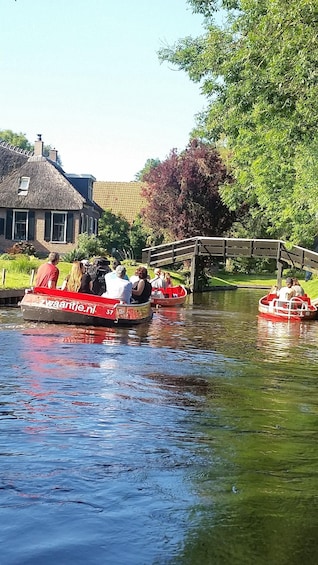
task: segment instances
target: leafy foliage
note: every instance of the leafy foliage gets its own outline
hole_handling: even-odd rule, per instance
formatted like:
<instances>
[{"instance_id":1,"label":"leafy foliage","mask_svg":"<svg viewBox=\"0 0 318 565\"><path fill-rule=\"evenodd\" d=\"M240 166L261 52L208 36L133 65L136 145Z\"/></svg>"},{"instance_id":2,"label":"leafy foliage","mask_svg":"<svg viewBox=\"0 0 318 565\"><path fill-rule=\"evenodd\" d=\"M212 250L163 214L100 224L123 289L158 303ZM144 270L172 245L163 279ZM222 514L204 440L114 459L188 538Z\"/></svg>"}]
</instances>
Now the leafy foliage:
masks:
<instances>
[{"instance_id":1,"label":"leafy foliage","mask_svg":"<svg viewBox=\"0 0 318 565\"><path fill-rule=\"evenodd\" d=\"M222 203L219 193L219 187L226 182L230 182L230 178L218 154L212 146L193 140L188 146L186 150L179 154L176 150L172 150L168 158L150 171L144 177L146 184L143 190L143 194L148 202L148 206L143 212L143 216L149 225L166 239L182 239L199 235L216 236L224 234L230 227L234 219L234 214L230 212L227 206Z\"/></svg>"},{"instance_id":2,"label":"leafy foliage","mask_svg":"<svg viewBox=\"0 0 318 565\"><path fill-rule=\"evenodd\" d=\"M129 223L122 214L116 215L109 210L103 211L103 214L99 221L99 239L103 248L111 255L114 249L122 250L129 247L130 245L129 235L130 227Z\"/></svg>"},{"instance_id":3,"label":"leafy foliage","mask_svg":"<svg viewBox=\"0 0 318 565\"><path fill-rule=\"evenodd\" d=\"M318 205L317 178L317 147L318 99L317 95L318 73L318 37L317 32L318 4L312 0L261 0L257 2L250 0L188 0L194 11L202 13L206 19L206 33L200 38L185 38L172 47L161 50L160 57L186 71L192 80L199 83L208 101L208 108L200 117L195 133L205 139L216 141L223 135L231 155L232 172L236 182L222 189L222 200L232 209L240 213L241 228L251 237L259 237L262 233L303 245L311 243L317 234L316 210ZM215 13L223 9L222 26L216 24Z\"/></svg>"},{"instance_id":4,"label":"leafy foliage","mask_svg":"<svg viewBox=\"0 0 318 565\"><path fill-rule=\"evenodd\" d=\"M33 146L27 139L24 133L15 133L11 130L7 129L8 130L0 130L0 140L6 141L8 143L16 147L18 147L27 151L33 151Z\"/></svg>"},{"instance_id":5,"label":"leafy foliage","mask_svg":"<svg viewBox=\"0 0 318 565\"><path fill-rule=\"evenodd\" d=\"M8 254L16 255L17 254L23 254L31 256L34 256L36 253L35 247L32 243L25 241L20 241L22 242L18 242L14 243L10 249L8 249Z\"/></svg>"},{"instance_id":6,"label":"leafy foliage","mask_svg":"<svg viewBox=\"0 0 318 565\"><path fill-rule=\"evenodd\" d=\"M75 261L79 261L83 259L88 259L96 256L103 255L104 250L101 246L100 240L94 235L88 235L87 233L83 233L78 236L78 241L77 248L69 252L64 254L63 261L71 263Z\"/></svg>"},{"instance_id":7,"label":"leafy foliage","mask_svg":"<svg viewBox=\"0 0 318 565\"><path fill-rule=\"evenodd\" d=\"M150 158L146 161L145 165L142 170L139 171L135 176L135 180L138 181L143 181L143 177L150 172L151 169L159 165L160 164L160 160L158 158L154 159L155 158Z\"/></svg>"}]
</instances>

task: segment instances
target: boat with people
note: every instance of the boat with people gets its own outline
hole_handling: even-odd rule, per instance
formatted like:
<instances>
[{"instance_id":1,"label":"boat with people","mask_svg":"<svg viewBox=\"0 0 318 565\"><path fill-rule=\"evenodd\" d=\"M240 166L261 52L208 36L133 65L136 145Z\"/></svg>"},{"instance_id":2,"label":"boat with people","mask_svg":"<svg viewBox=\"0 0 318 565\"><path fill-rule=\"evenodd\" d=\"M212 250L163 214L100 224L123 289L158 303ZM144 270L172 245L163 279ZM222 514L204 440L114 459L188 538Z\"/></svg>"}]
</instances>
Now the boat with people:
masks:
<instances>
[{"instance_id":1,"label":"boat with people","mask_svg":"<svg viewBox=\"0 0 318 565\"><path fill-rule=\"evenodd\" d=\"M305 294L301 296L294 296L287 300L281 300L276 293L271 293L259 299L258 309L259 313L262 317L274 320L299 321L316 319L318 310L316 306L311 301L309 297Z\"/></svg>"},{"instance_id":2,"label":"boat with people","mask_svg":"<svg viewBox=\"0 0 318 565\"><path fill-rule=\"evenodd\" d=\"M32 289L26 289L25 293L20 304L21 309L24 320L28 321L95 326L109 326L116 325L123 326L140 324L151 320L153 313L150 301L142 304L136 303L123 304L120 300L102 297L102 296L58 289L52 289L41 287L36 287Z\"/></svg>"},{"instance_id":3,"label":"boat with people","mask_svg":"<svg viewBox=\"0 0 318 565\"><path fill-rule=\"evenodd\" d=\"M151 305L157 307L164 307L175 306L184 304L187 296L187 292L186 288L182 285L178 285L165 288L153 288L151 295Z\"/></svg>"}]
</instances>

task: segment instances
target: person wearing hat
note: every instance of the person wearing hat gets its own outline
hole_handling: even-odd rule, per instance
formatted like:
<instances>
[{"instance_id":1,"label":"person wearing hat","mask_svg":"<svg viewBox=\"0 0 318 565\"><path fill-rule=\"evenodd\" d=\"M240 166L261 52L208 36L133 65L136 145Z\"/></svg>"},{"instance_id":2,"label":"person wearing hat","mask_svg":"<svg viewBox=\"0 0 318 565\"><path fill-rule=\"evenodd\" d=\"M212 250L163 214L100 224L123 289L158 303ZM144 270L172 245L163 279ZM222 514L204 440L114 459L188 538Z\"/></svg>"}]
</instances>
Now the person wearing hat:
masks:
<instances>
[{"instance_id":1,"label":"person wearing hat","mask_svg":"<svg viewBox=\"0 0 318 565\"><path fill-rule=\"evenodd\" d=\"M118 265L115 270L115 277L108 277L106 284L107 285L106 292L102 294L103 297L115 299L119 299L121 302L129 304L131 299L132 293L132 284L126 277L126 268L122 265Z\"/></svg>"},{"instance_id":2,"label":"person wearing hat","mask_svg":"<svg viewBox=\"0 0 318 565\"><path fill-rule=\"evenodd\" d=\"M281 288L278 292L278 296L279 300L283 301L290 300L295 294L294 290L292 288L293 283L292 278L288 277L287 276L285 283L287 284Z\"/></svg>"}]
</instances>

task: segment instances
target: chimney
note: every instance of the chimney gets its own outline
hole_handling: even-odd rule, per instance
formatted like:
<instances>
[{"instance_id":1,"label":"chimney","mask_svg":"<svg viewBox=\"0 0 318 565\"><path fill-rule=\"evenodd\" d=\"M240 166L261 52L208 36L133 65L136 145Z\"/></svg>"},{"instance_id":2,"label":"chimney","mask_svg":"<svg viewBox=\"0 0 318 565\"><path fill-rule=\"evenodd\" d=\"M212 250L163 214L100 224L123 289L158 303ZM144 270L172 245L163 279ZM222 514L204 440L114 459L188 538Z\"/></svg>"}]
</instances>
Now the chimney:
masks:
<instances>
[{"instance_id":1,"label":"chimney","mask_svg":"<svg viewBox=\"0 0 318 565\"><path fill-rule=\"evenodd\" d=\"M42 140L42 134L36 134L38 135L38 139L34 142L34 156L43 156L43 151L44 143Z\"/></svg>"},{"instance_id":2,"label":"chimney","mask_svg":"<svg viewBox=\"0 0 318 565\"><path fill-rule=\"evenodd\" d=\"M49 154L49 159L54 162L57 163L57 155L58 153L56 149L50 149Z\"/></svg>"}]
</instances>

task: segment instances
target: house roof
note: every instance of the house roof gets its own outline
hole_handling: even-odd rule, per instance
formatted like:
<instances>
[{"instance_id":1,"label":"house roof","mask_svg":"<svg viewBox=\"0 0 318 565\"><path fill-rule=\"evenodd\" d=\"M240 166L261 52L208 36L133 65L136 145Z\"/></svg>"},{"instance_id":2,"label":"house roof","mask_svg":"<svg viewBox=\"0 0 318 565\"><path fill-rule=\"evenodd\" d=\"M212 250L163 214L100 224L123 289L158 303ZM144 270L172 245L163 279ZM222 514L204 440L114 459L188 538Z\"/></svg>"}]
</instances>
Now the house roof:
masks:
<instances>
[{"instance_id":1,"label":"house roof","mask_svg":"<svg viewBox=\"0 0 318 565\"><path fill-rule=\"evenodd\" d=\"M19 148L15 147L4 141L0 141L0 179L17 168L24 164L32 153Z\"/></svg>"},{"instance_id":2,"label":"house roof","mask_svg":"<svg viewBox=\"0 0 318 565\"><path fill-rule=\"evenodd\" d=\"M82 209L85 202L85 200L67 179L62 169L54 162L41 155L32 156L19 167L6 176L0 183L0 207L5 207L59 210L75 210ZM20 183L21 177L27 177L30 179L28 189L26 195L19 195L18 190Z\"/></svg>"},{"instance_id":3,"label":"house roof","mask_svg":"<svg viewBox=\"0 0 318 565\"><path fill-rule=\"evenodd\" d=\"M113 214L117 215L120 213L132 224L137 215L146 204L146 200L141 196L142 182L108 182L96 181L93 185L93 189L94 201L104 210L111 210Z\"/></svg>"}]
</instances>

